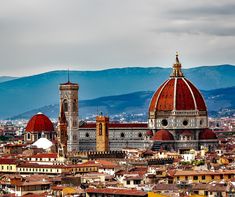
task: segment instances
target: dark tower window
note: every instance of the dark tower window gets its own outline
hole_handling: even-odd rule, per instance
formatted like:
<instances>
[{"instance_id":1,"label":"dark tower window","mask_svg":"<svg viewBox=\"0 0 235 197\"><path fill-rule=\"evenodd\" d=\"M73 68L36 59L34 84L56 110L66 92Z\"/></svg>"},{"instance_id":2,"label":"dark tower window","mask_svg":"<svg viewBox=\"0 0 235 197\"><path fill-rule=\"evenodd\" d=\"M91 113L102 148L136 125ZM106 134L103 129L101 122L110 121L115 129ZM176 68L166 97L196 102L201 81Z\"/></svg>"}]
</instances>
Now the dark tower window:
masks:
<instances>
[{"instance_id":1,"label":"dark tower window","mask_svg":"<svg viewBox=\"0 0 235 197\"><path fill-rule=\"evenodd\" d=\"M99 123L99 135L102 135L102 123Z\"/></svg>"},{"instance_id":2,"label":"dark tower window","mask_svg":"<svg viewBox=\"0 0 235 197\"><path fill-rule=\"evenodd\" d=\"M125 134L123 133L122 132L120 136L123 138L125 137Z\"/></svg>"},{"instance_id":3,"label":"dark tower window","mask_svg":"<svg viewBox=\"0 0 235 197\"><path fill-rule=\"evenodd\" d=\"M138 136L140 139L142 137L142 133L139 133Z\"/></svg>"},{"instance_id":4,"label":"dark tower window","mask_svg":"<svg viewBox=\"0 0 235 197\"><path fill-rule=\"evenodd\" d=\"M74 100L73 105L73 112L76 112L77 110L77 106L76 102L77 104L76 100Z\"/></svg>"},{"instance_id":5,"label":"dark tower window","mask_svg":"<svg viewBox=\"0 0 235 197\"><path fill-rule=\"evenodd\" d=\"M105 130L106 134L107 137L109 135L108 124L106 122L105 126Z\"/></svg>"},{"instance_id":6,"label":"dark tower window","mask_svg":"<svg viewBox=\"0 0 235 197\"><path fill-rule=\"evenodd\" d=\"M64 109L64 111L67 112L68 110L68 104L67 100L64 100L63 103L64 107L63 105Z\"/></svg>"},{"instance_id":7,"label":"dark tower window","mask_svg":"<svg viewBox=\"0 0 235 197\"><path fill-rule=\"evenodd\" d=\"M167 126L168 125L168 121L165 119L164 118L161 122L163 126Z\"/></svg>"},{"instance_id":8,"label":"dark tower window","mask_svg":"<svg viewBox=\"0 0 235 197\"><path fill-rule=\"evenodd\" d=\"M85 136L88 138L89 136L89 132L88 134L87 132Z\"/></svg>"}]
</instances>

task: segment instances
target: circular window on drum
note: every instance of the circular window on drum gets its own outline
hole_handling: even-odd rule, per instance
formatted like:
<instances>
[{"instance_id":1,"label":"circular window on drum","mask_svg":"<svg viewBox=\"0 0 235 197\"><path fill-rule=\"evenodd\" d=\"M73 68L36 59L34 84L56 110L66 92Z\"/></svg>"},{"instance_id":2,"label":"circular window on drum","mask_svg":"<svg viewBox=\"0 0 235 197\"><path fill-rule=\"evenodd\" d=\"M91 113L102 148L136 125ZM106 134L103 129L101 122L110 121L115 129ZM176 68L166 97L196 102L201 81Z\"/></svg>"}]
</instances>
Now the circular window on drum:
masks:
<instances>
[{"instance_id":1,"label":"circular window on drum","mask_svg":"<svg viewBox=\"0 0 235 197\"><path fill-rule=\"evenodd\" d=\"M188 125L188 120L183 120L183 125L186 126Z\"/></svg>"},{"instance_id":2,"label":"circular window on drum","mask_svg":"<svg viewBox=\"0 0 235 197\"><path fill-rule=\"evenodd\" d=\"M124 135L126 134L122 133L120 134L121 138L124 138L126 136Z\"/></svg>"},{"instance_id":3,"label":"circular window on drum","mask_svg":"<svg viewBox=\"0 0 235 197\"><path fill-rule=\"evenodd\" d=\"M168 124L168 123L167 119L163 119L161 122L162 126L167 126Z\"/></svg>"},{"instance_id":4,"label":"circular window on drum","mask_svg":"<svg viewBox=\"0 0 235 197\"><path fill-rule=\"evenodd\" d=\"M85 135L88 139L89 137L89 133L86 133Z\"/></svg>"},{"instance_id":5,"label":"circular window on drum","mask_svg":"<svg viewBox=\"0 0 235 197\"><path fill-rule=\"evenodd\" d=\"M140 138L142 138L142 136L143 136L141 132L138 134L139 139Z\"/></svg>"}]
</instances>

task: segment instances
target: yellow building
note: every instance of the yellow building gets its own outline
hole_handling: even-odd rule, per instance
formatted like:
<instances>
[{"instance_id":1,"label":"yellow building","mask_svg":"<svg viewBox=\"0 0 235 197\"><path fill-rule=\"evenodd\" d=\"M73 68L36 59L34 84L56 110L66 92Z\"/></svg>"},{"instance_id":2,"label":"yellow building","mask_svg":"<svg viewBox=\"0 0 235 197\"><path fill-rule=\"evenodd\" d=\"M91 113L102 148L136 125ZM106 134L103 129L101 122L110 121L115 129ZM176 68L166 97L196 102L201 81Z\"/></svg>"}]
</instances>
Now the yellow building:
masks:
<instances>
[{"instance_id":1,"label":"yellow building","mask_svg":"<svg viewBox=\"0 0 235 197\"><path fill-rule=\"evenodd\" d=\"M15 173L16 171L17 161L13 159L0 159L0 172Z\"/></svg>"},{"instance_id":2,"label":"yellow building","mask_svg":"<svg viewBox=\"0 0 235 197\"><path fill-rule=\"evenodd\" d=\"M174 175L174 183L178 183L180 181L185 181L193 183L208 183L212 181L216 181L227 180L231 179L235 177L235 170L225 170L207 171L195 171L191 170L193 171L176 171Z\"/></svg>"}]
</instances>

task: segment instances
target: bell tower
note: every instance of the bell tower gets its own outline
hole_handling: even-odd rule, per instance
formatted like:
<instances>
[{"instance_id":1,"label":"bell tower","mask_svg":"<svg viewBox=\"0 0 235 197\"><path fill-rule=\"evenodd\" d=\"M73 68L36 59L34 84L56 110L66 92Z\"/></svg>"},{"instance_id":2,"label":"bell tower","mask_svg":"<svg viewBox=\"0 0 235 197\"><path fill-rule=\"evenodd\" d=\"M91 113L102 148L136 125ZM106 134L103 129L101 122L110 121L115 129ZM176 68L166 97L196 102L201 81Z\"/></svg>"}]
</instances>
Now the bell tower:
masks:
<instances>
[{"instance_id":1,"label":"bell tower","mask_svg":"<svg viewBox=\"0 0 235 197\"><path fill-rule=\"evenodd\" d=\"M59 86L60 92L60 110L63 109L67 123L67 133L68 137L67 146L67 151L78 151L79 149L79 141L78 137L79 135L78 130L79 125L78 108L78 93L79 85L76 83L71 83L68 79L67 83L60 84L60 88ZM61 115L61 110L60 113Z\"/></svg>"},{"instance_id":2,"label":"bell tower","mask_svg":"<svg viewBox=\"0 0 235 197\"><path fill-rule=\"evenodd\" d=\"M103 116L102 114L96 117L96 151L109 151L109 128L108 130L109 118L105 116Z\"/></svg>"}]
</instances>

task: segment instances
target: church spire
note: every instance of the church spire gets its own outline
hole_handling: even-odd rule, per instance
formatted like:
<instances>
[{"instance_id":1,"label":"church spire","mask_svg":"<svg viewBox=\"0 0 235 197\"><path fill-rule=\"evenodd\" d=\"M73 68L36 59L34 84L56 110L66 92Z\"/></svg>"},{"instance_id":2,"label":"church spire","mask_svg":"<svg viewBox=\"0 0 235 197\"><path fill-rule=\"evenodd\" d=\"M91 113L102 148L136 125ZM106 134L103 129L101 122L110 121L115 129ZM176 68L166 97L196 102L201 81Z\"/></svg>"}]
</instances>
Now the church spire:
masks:
<instances>
[{"instance_id":1,"label":"church spire","mask_svg":"<svg viewBox=\"0 0 235 197\"><path fill-rule=\"evenodd\" d=\"M178 52L176 52L176 61L173 65L173 70L171 76L172 77L184 77L183 73L181 69L181 64L178 57L178 55L179 57Z\"/></svg>"}]
</instances>

